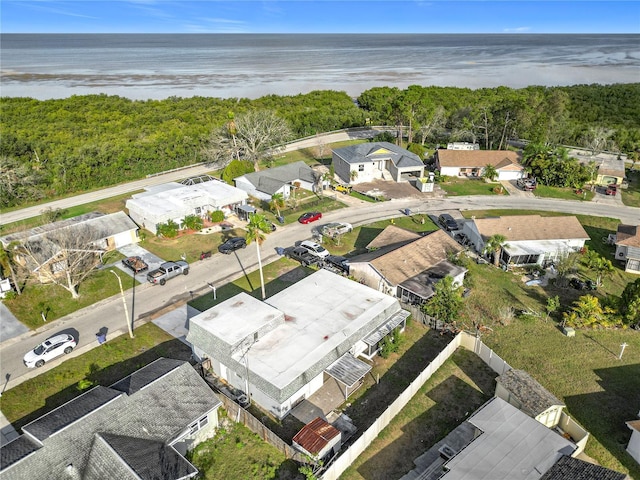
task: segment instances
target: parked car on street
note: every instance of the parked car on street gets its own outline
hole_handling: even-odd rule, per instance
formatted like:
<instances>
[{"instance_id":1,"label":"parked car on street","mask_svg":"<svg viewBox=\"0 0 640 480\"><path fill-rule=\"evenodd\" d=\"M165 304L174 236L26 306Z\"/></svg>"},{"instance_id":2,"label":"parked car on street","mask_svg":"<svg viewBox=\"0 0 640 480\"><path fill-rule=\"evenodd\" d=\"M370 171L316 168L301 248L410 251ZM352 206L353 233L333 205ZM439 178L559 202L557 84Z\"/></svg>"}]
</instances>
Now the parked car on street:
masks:
<instances>
[{"instance_id":1,"label":"parked car on street","mask_svg":"<svg viewBox=\"0 0 640 480\"><path fill-rule=\"evenodd\" d=\"M71 353L77 344L76 340L71 334L58 334L47 339L42 343L38 345L24 356L23 361L26 367L31 368L37 368L41 367L47 362L59 356Z\"/></svg>"},{"instance_id":2,"label":"parked car on street","mask_svg":"<svg viewBox=\"0 0 640 480\"><path fill-rule=\"evenodd\" d=\"M295 246L307 249L311 254L323 259L330 255L329 251L319 244L308 240L303 241L299 243L301 244Z\"/></svg>"},{"instance_id":3,"label":"parked car on street","mask_svg":"<svg viewBox=\"0 0 640 480\"><path fill-rule=\"evenodd\" d=\"M308 212L301 215L298 220L300 224L307 224L318 220L323 217L322 216L321 212Z\"/></svg>"},{"instance_id":4,"label":"parked car on street","mask_svg":"<svg viewBox=\"0 0 640 480\"><path fill-rule=\"evenodd\" d=\"M339 235L342 235L350 232L354 229L350 223L342 222L338 222L334 223L330 223L325 225L320 229L320 234L333 238Z\"/></svg>"},{"instance_id":5,"label":"parked car on street","mask_svg":"<svg viewBox=\"0 0 640 480\"><path fill-rule=\"evenodd\" d=\"M152 271L147 274L147 279L150 283L162 285L166 285L166 281L181 274L188 275L189 271L189 264L185 261L178 261L176 262L166 262L160 265L158 269Z\"/></svg>"},{"instance_id":6,"label":"parked car on street","mask_svg":"<svg viewBox=\"0 0 640 480\"><path fill-rule=\"evenodd\" d=\"M225 254L230 254L238 249L245 248L247 244L245 237L233 237L222 243L218 248L218 252Z\"/></svg>"},{"instance_id":7,"label":"parked car on street","mask_svg":"<svg viewBox=\"0 0 640 480\"><path fill-rule=\"evenodd\" d=\"M446 213L439 215L438 220L439 224L447 231L451 231L458 230L458 225L454 218L449 214Z\"/></svg>"}]
</instances>

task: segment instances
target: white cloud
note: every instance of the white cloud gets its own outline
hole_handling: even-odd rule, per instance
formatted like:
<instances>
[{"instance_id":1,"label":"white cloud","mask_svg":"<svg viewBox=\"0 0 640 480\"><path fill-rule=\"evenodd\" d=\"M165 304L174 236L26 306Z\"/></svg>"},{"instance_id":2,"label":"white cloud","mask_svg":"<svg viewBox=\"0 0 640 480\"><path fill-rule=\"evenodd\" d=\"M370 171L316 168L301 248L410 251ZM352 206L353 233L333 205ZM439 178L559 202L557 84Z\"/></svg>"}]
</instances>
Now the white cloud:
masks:
<instances>
[{"instance_id":1,"label":"white cloud","mask_svg":"<svg viewBox=\"0 0 640 480\"><path fill-rule=\"evenodd\" d=\"M507 28L503 29L503 33L520 33L529 32L531 29L531 27L525 26L523 27L519 27Z\"/></svg>"}]
</instances>

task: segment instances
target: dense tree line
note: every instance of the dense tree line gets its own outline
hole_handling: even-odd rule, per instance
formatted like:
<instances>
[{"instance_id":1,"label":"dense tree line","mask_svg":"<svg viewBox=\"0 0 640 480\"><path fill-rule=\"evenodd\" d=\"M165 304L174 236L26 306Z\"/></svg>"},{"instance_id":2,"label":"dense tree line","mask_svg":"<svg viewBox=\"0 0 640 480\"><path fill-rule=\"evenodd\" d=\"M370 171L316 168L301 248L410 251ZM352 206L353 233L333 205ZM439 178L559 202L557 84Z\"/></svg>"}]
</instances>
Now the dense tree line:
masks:
<instances>
[{"instance_id":1,"label":"dense tree line","mask_svg":"<svg viewBox=\"0 0 640 480\"><path fill-rule=\"evenodd\" d=\"M0 208L140 178L144 175L204 161L205 147L212 133L228 125L230 116L237 118L252 110L269 110L285 121L294 139L343 128L368 125L393 125L412 142L424 146L454 140L478 141L483 148L506 148L507 139L522 138L538 143L580 145L595 149L611 149L629 153L640 150L640 84L582 85L567 87L530 87L523 89L498 88L473 90L464 88L411 86L403 90L387 87L374 88L362 93L355 103L345 92L319 91L293 96L267 96L256 100L195 97L140 101L105 95L74 96L64 99L40 101L28 98L0 98Z\"/></svg>"}]
</instances>

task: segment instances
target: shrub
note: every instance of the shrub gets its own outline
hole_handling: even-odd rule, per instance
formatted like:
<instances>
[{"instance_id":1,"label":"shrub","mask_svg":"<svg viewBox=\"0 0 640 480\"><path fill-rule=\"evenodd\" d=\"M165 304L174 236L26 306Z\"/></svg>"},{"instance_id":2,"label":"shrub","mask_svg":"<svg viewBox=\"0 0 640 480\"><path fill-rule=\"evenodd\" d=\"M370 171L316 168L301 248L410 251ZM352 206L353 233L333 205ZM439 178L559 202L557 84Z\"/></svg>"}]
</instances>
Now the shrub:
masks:
<instances>
[{"instance_id":1,"label":"shrub","mask_svg":"<svg viewBox=\"0 0 640 480\"><path fill-rule=\"evenodd\" d=\"M224 221L224 212L220 210L215 210L217 211L210 212L209 215L210 220L214 223L218 223Z\"/></svg>"}]
</instances>

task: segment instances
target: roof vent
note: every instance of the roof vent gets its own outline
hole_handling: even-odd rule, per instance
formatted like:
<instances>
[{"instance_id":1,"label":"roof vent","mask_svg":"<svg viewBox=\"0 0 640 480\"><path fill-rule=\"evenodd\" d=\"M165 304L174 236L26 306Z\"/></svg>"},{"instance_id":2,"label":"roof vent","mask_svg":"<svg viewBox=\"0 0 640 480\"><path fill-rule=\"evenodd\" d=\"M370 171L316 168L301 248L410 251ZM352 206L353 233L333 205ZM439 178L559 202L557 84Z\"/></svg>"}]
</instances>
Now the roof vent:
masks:
<instances>
[{"instance_id":1,"label":"roof vent","mask_svg":"<svg viewBox=\"0 0 640 480\"><path fill-rule=\"evenodd\" d=\"M452 448L446 444L443 444L438 450L442 459L448 460L454 456L456 455L456 451Z\"/></svg>"}]
</instances>

